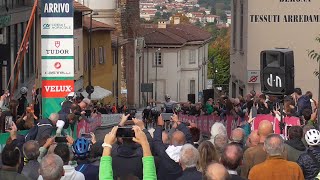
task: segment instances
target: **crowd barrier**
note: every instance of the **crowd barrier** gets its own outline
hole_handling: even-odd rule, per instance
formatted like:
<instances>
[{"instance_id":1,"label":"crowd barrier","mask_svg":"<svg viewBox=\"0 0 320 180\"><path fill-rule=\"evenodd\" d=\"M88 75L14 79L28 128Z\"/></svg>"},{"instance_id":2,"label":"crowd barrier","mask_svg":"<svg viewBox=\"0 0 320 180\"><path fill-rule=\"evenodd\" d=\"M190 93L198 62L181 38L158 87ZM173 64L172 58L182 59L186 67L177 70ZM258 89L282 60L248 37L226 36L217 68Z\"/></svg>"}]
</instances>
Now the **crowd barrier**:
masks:
<instances>
[{"instance_id":1,"label":"crowd barrier","mask_svg":"<svg viewBox=\"0 0 320 180\"><path fill-rule=\"evenodd\" d=\"M179 119L184 122L188 122L195 123L204 135L210 136L211 134L211 129L212 125L216 122L220 122L224 124L226 127L228 136L230 136L232 130L238 127L239 126L241 121L240 118L235 118L234 116L230 115L224 116L223 118L219 116L215 115L210 115L192 116L181 114L179 114ZM251 130L257 130L260 122L263 120L267 120L271 122L273 125L273 129L276 134L280 134L281 132L280 127L279 125L280 121L279 117L277 117L270 115L257 115L255 119L253 121L251 125ZM284 124L285 122L285 127L283 133L286 138L287 136L289 127L294 126L300 126L300 119L296 117L285 117L283 120ZM248 117L244 118L248 120Z\"/></svg>"},{"instance_id":2,"label":"crowd barrier","mask_svg":"<svg viewBox=\"0 0 320 180\"><path fill-rule=\"evenodd\" d=\"M95 131L97 127L101 126L102 122L102 116L103 115L99 114L97 115L89 121L87 121L83 119L82 120L78 122L77 129L77 137L80 137L82 133L88 133L93 132Z\"/></svg>"}]
</instances>

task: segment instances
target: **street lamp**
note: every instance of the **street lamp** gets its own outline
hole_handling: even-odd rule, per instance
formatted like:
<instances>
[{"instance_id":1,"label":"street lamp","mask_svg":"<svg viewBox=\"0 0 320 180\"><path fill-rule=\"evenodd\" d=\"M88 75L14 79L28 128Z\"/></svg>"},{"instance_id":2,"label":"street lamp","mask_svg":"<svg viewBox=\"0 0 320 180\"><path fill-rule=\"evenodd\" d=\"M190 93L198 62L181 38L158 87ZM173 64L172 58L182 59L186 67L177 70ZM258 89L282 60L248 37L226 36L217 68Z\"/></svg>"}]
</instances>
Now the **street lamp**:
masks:
<instances>
[{"instance_id":1,"label":"street lamp","mask_svg":"<svg viewBox=\"0 0 320 180\"><path fill-rule=\"evenodd\" d=\"M156 51L155 63L156 67L156 71L155 84L155 101L157 101L157 88L158 74L157 76L158 70L158 63L159 53L161 53L161 48L158 48ZM162 56L161 57L162 59Z\"/></svg>"},{"instance_id":2,"label":"street lamp","mask_svg":"<svg viewBox=\"0 0 320 180\"><path fill-rule=\"evenodd\" d=\"M93 15L99 15L97 14L99 13L91 11L93 12L90 13L90 24L89 35L88 42L89 40L88 51L88 66L89 64L88 69L88 86L93 90L88 91L88 98L90 99L94 89L92 87L91 69L92 57L92 52L91 54L92 48L92 21Z\"/></svg>"}]
</instances>

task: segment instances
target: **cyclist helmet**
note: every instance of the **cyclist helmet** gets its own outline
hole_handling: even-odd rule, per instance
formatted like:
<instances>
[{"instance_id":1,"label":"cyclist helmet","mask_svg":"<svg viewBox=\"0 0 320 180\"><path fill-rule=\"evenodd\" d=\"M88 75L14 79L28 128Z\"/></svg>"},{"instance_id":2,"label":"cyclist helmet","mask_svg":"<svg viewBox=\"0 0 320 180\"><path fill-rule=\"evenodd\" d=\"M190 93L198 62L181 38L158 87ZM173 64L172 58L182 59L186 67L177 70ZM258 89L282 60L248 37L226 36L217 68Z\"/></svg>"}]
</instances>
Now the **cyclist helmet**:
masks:
<instances>
[{"instance_id":1,"label":"cyclist helmet","mask_svg":"<svg viewBox=\"0 0 320 180\"><path fill-rule=\"evenodd\" d=\"M20 94L23 95L27 94L28 90L27 87L22 87L20 90Z\"/></svg>"},{"instance_id":2,"label":"cyclist helmet","mask_svg":"<svg viewBox=\"0 0 320 180\"><path fill-rule=\"evenodd\" d=\"M71 92L67 95L66 99L67 97L67 100L72 100L76 99L76 93L75 92Z\"/></svg>"},{"instance_id":3,"label":"cyclist helmet","mask_svg":"<svg viewBox=\"0 0 320 180\"><path fill-rule=\"evenodd\" d=\"M91 145L92 145L90 140L83 137L79 138L73 143L72 148L74 153L76 157L82 158L86 158L89 154L91 150Z\"/></svg>"},{"instance_id":4,"label":"cyclist helmet","mask_svg":"<svg viewBox=\"0 0 320 180\"><path fill-rule=\"evenodd\" d=\"M311 146L315 146L320 145L320 132L318 130L314 129L310 129L310 130L306 132L305 137L305 139L308 145Z\"/></svg>"}]
</instances>

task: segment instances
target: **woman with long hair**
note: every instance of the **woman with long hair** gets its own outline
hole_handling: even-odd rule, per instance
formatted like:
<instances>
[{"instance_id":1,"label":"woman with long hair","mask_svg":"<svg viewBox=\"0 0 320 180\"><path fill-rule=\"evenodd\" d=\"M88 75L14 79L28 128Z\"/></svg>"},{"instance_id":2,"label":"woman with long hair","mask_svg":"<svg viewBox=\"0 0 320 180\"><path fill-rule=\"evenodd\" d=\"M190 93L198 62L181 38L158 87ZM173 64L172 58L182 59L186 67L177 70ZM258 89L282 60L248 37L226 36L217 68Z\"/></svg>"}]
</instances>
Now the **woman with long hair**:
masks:
<instances>
[{"instance_id":1,"label":"woman with long hair","mask_svg":"<svg viewBox=\"0 0 320 180\"><path fill-rule=\"evenodd\" d=\"M214 146L210 141L203 141L198 148L200 156L197 167L199 171L203 173L205 172L208 165L213 162L218 162L218 155Z\"/></svg>"}]
</instances>

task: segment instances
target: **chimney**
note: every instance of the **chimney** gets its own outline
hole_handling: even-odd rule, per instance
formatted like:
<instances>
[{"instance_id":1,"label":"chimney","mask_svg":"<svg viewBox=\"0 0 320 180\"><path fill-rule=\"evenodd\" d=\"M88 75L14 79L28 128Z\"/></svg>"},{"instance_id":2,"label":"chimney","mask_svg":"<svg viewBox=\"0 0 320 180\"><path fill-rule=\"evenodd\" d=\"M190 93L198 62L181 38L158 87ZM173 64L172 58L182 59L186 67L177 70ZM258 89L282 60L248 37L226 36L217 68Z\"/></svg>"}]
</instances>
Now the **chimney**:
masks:
<instances>
[{"instance_id":1,"label":"chimney","mask_svg":"<svg viewBox=\"0 0 320 180\"><path fill-rule=\"evenodd\" d=\"M158 21L158 28L164 28L165 30L166 26L166 22L164 21Z\"/></svg>"},{"instance_id":2,"label":"chimney","mask_svg":"<svg viewBox=\"0 0 320 180\"><path fill-rule=\"evenodd\" d=\"M174 17L174 24L180 24L180 17Z\"/></svg>"}]
</instances>

